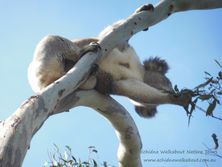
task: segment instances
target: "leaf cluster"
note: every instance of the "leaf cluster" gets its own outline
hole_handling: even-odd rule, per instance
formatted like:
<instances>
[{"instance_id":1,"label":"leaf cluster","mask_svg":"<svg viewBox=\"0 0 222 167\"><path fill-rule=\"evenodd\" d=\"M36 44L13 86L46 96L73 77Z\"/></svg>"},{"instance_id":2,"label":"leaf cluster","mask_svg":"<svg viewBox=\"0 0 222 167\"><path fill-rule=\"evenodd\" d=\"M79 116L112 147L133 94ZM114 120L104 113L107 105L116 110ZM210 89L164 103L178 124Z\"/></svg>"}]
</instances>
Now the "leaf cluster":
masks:
<instances>
[{"instance_id":1,"label":"leaf cluster","mask_svg":"<svg viewBox=\"0 0 222 167\"><path fill-rule=\"evenodd\" d=\"M211 73L205 71L205 78L204 76L205 81L197 86L192 90L188 89L184 89L180 91L177 87L176 85L175 88L175 92L176 94L180 94L189 93L192 98L192 99L188 105L184 107L185 110L188 116L190 123L190 118L192 117L193 111L197 108L204 112L207 115L205 116L210 116L220 120L222 121L222 118L215 117L214 114L215 110L217 106L221 105L222 93L222 66L216 59L215 62L219 67L220 69L217 75L218 76L214 76L210 74ZM203 106L203 103L207 104L206 110L201 107L198 106Z\"/></svg>"},{"instance_id":2,"label":"leaf cluster","mask_svg":"<svg viewBox=\"0 0 222 167\"><path fill-rule=\"evenodd\" d=\"M73 155L71 148L72 147L66 146L65 145L65 150L63 154L62 154L60 149L59 148L55 143L54 145L54 149L53 153L50 154L49 157L50 160L46 162L45 161L44 167L81 167L99 167L98 163L95 159L91 158L92 153L93 154L97 154L98 152L94 146L92 146L88 147L89 151L89 156L88 160L84 161L79 160L81 159L76 160L78 159ZM103 162L102 167L108 167L108 166L107 162Z\"/></svg>"}]
</instances>

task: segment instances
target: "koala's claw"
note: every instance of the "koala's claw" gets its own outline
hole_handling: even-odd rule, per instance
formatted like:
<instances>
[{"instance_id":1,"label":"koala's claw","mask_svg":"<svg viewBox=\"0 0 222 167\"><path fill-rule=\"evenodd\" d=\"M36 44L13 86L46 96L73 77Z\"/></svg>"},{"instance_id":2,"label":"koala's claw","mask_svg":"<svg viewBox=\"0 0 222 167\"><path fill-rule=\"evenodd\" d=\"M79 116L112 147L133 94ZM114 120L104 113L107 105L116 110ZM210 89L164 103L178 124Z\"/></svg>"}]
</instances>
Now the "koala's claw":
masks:
<instances>
[{"instance_id":1,"label":"koala's claw","mask_svg":"<svg viewBox=\"0 0 222 167\"><path fill-rule=\"evenodd\" d=\"M95 52L99 52L97 51L101 50L101 47L99 43L95 42L91 42L89 45L89 51Z\"/></svg>"},{"instance_id":2,"label":"koala's claw","mask_svg":"<svg viewBox=\"0 0 222 167\"><path fill-rule=\"evenodd\" d=\"M147 28L143 29L143 31L148 31L149 29L150 28Z\"/></svg>"},{"instance_id":3,"label":"koala's claw","mask_svg":"<svg viewBox=\"0 0 222 167\"><path fill-rule=\"evenodd\" d=\"M136 10L136 14L137 13L144 11L154 11L154 6L151 4L146 4L148 5L143 5L143 6Z\"/></svg>"},{"instance_id":4,"label":"koala's claw","mask_svg":"<svg viewBox=\"0 0 222 167\"><path fill-rule=\"evenodd\" d=\"M175 104L177 104L184 107L189 105L191 103L193 95L193 91L192 91L188 89L183 89L185 90L182 90L178 93L173 93L173 98L175 102Z\"/></svg>"},{"instance_id":5,"label":"koala's claw","mask_svg":"<svg viewBox=\"0 0 222 167\"><path fill-rule=\"evenodd\" d=\"M82 56L87 53L90 52L97 52L101 50L101 47L99 43L95 42L91 42L88 46L85 46L87 47L82 50L80 55Z\"/></svg>"}]
</instances>

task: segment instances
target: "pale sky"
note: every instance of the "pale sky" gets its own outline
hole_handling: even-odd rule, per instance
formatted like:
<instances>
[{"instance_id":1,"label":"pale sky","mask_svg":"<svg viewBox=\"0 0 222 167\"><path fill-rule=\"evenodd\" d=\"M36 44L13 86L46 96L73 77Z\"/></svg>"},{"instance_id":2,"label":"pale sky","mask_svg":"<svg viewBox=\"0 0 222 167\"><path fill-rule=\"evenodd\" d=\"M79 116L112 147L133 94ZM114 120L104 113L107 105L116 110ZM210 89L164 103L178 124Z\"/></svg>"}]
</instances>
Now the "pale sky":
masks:
<instances>
[{"instance_id":1,"label":"pale sky","mask_svg":"<svg viewBox=\"0 0 222 167\"><path fill-rule=\"evenodd\" d=\"M0 32L1 36L0 43L0 70L2 78L0 84L2 88L0 99L1 105L0 120L3 120L13 113L26 99L34 94L29 85L27 79L27 68L32 58L35 47L37 44L45 35L52 34L63 36L69 39L97 36L105 27L114 22L127 17L141 5L148 3L146 0L135 1L125 0L121 1L115 0L109 1L95 0L97 1L83 0L38 0L40 1L26 0L17 1L9 0L0 0ZM158 56L164 58L169 64L171 68L168 75L174 85L177 84L179 88L192 88L204 81L204 70L216 75L219 69L214 62L214 58L222 63L222 9L214 10L192 11L174 14L167 19L159 24L150 28L148 32L141 32L137 34L130 40L130 44L134 47L139 56L141 61L151 56ZM145 162L146 159L165 158L197 158L201 161L204 158L209 160L213 159L216 162L208 162L209 167L217 167L222 164L222 160L208 155L188 153L187 150L202 151L206 150L203 143L210 147L214 146L211 137L212 133L217 133L220 142L222 139L221 122L217 120L207 117L200 111L196 110L191 120L191 124L188 128L187 121L187 117L184 110L179 106L165 105L158 108L159 112L154 119L142 119L135 112L133 106L126 97L114 97L129 111L138 126L143 144L143 151L160 151L156 154L150 153L141 154L144 167L150 166L155 167L203 167L205 162L185 163L177 162L164 164L159 162L151 163ZM85 107L78 107L69 112L53 116L47 120L43 126L34 137L23 164L24 167L38 167L43 166L44 162L49 159L48 152L52 151L54 143L63 148L67 145L71 147L76 157L86 160L88 156L88 146L94 146L98 149L99 162L107 161L111 164L117 166L117 155L118 141L113 128L109 122L93 110ZM161 150L170 150L185 151L186 153L182 154L161 154ZM222 117L221 105L215 113L215 114ZM218 153L222 154L222 148L219 148ZM158 2L153 0L149 2Z\"/></svg>"}]
</instances>

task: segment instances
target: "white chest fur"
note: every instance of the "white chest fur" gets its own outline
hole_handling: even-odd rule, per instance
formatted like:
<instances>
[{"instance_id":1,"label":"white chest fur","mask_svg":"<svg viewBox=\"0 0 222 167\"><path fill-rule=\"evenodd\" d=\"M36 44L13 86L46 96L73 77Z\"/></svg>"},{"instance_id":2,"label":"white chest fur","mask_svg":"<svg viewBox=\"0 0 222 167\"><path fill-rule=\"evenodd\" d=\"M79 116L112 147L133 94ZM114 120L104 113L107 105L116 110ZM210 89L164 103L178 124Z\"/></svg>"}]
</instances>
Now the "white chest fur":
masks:
<instances>
[{"instance_id":1,"label":"white chest fur","mask_svg":"<svg viewBox=\"0 0 222 167\"><path fill-rule=\"evenodd\" d=\"M100 62L99 67L104 71L112 75L113 79L117 80L126 79L134 79L141 80L142 82L143 78L144 70L137 55L132 47L128 47L123 51L121 51L117 48L113 49L106 58L105 58Z\"/></svg>"}]
</instances>

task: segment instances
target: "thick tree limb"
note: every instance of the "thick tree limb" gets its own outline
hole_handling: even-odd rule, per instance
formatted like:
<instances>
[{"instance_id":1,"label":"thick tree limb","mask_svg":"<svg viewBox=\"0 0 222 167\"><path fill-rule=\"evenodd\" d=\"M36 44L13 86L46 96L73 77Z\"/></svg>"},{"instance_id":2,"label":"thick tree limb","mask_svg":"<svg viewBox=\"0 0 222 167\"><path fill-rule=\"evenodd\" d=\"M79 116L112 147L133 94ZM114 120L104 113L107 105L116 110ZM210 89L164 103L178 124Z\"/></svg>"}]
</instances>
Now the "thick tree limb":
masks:
<instances>
[{"instance_id":1,"label":"thick tree limb","mask_svg":"<svg viewBox=\"0 0 222 167\"><path fill-rule=\"evenodd\" d=\"M58 113L58 103L72 92L76 90L81 83L87 78L94 65L98 60L112 49L119 44L128 40L136 33L149 27L167 18L170 14L181 11L197 9L209 9L222 7L222 0L204 0L200 1L196 0L193 1L189 0L163 0L155 6L154 10L144 11L139 10L128 18L122 21L120 25L112 27L112 32L108 33L103 39L100 39L99 43L101 46L102 50L95 53L88 53L84 56L81 59L66 75L46 88L44 92L37 96L33 96L17 109L17 111L4 121L0 122L0 167L17 167L21 166L22 162L29 147L32 137L39 129L43 124L47 118L55 113ZM134 163L133 166L141 166L141 164L138 152L141 146L138 132L132 119L123 108L109 97L104 97L104 104L98 109L95 101L92 103L86 99L76 104L86 105L95 108L101 112L101 114L106 115L116 129L121 142L118 154L121 166L131 166L126 163ZM114 120L119 117L124 120L123 122L118 120L120 119ZM127 145L134 143L131 148ZM101 97L94 92L94 96ZM108 103L116 109L110 108Z\"/></svg>"},{"instance_id":2,"label":"thick tree limb","mask_svg":"<svg viewBox=\"0 0 222 167\"><path fill-rule=\"evenodd\" d=\"M181 0L176 0L174 1L175 7L175 11L184 11L189 10L206 9L210 9L221 8L222 6L222 1L220 0L200 0L202 1L198 0L185 0L187 1Z\"/></svg>"},{"instance_id":3,"label":"thick tree limb","mask_svg":"<svg viewBox=\"0 0 222 167\"><path fill-rule=\"evenodd\" d=\"M142 145L139 133L137 128L132 118L125 108L120 105L120 104L110 97L101 94L93 90L88 91L78 91L73 93L66 97L59 103L57 109L56 107L55 113L59 113L74 107L81 106L87 106L93 108L109 120L115 129L117 136L120 141L118 152L119 166L122 167L133 167L137 166L138 167L142 166L140 159L140 152Z\"/></svg>"}]
</instances>

